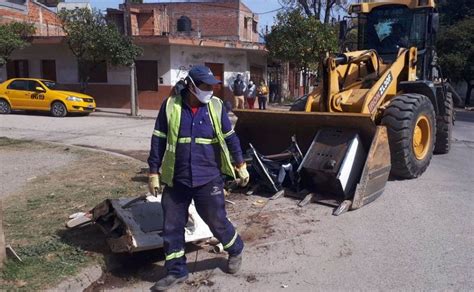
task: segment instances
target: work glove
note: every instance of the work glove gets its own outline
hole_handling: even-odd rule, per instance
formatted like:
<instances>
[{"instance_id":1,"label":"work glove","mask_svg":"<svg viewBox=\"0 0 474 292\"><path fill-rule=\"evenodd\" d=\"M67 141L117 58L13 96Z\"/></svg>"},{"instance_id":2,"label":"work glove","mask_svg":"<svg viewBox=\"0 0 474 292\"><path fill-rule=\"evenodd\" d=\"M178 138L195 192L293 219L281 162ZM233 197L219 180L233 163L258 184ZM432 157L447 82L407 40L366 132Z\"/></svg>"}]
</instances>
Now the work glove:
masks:
<instances>
[{"instance_id":1,"label":"work glove","mask_svg":"<svg viewBox=\"0 0 474 292\"><path fill-rule=\"evenodd\" d=\"M239 186L244 187L248 185L250 177L248 172L246 163L245 162L240 165L235 167L235 171L237 172L238 176L240 179Z\"/></svg>"},{"instance_id":2,"label":"work glove","mask_svg":"<svg viewBox=\"0 0 474 292\"><path fill-rule=\"evenodd\" d=\"M149 177L148 184L150 193L155 196L157 196L161 189L160 180L159 174L150 174Z\"/></svg>"}]
</instances>

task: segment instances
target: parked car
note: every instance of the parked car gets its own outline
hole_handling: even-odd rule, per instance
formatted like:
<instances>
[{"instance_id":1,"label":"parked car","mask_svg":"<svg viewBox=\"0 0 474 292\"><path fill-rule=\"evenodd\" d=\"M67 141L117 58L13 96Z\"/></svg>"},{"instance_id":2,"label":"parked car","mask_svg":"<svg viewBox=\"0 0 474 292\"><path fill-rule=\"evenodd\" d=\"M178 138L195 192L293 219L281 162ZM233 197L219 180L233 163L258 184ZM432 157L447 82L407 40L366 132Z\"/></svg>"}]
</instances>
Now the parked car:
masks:
<instances>
[{"instance_id":1,"label":"parked car","mask_svg":"<svg viewBox=\"0 0 474 292\"><path fill-rule=\"evenodd\" d=\"M63 117L70 113L75 113L88 114L94 111L96 107L95 99L88 95L80 93L68 91L56 90L56 82L50 80L27 78L14 78L6 81L0 84L0 114L7 114L14 110L24 110L49 111L53 117Z\"/></svg>"}]
</instances>

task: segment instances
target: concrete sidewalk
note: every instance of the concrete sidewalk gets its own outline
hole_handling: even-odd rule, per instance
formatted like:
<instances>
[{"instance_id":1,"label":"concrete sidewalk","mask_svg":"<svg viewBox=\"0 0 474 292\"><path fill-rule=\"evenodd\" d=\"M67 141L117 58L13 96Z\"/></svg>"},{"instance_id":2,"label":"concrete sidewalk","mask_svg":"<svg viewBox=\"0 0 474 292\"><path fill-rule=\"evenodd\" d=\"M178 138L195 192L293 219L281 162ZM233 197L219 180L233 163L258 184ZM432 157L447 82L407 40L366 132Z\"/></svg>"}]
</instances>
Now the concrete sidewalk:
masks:
<instances>
[{"instance_id":1,"label":"concrete sidewalk","mask_svg":"<svg viewBox=\"0 0 474 292\"><path fill-rule=\"evenodd\" d=\"M130 118L145 119L156 119L157 116L159 111L157 110L139 109L138 111L138 115L135 117L131 116L131 110L127 108L112 108L98 107L95 112L90 115L97 116L122 117Z\"/></svg>"},{"instance_id":2,"label":"concrete sidewalk","mask_svg":"<svg viewBox=\"0 0 474 292\"><path fill-rule=\"evenodd\" d=\"M156 119L158 114L159 110L139 109L137 117L131 117L131 110L127 108L112 108L98 107L95 112L91 114L94 116L102 116L119 117L123 117L143 119ZM285 111L289 109L290 105L268 104L267 106L267 110L281 110Z\"/></svg>"}]
</instances>

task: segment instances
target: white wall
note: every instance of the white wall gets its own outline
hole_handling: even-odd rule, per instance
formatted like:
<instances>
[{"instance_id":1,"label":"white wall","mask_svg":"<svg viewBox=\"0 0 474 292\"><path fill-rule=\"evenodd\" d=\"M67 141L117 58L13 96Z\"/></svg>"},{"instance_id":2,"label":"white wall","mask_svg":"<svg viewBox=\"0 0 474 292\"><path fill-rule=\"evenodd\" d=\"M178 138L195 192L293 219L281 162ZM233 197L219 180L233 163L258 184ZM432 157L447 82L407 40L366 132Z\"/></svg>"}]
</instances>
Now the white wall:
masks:
<instances>
[{"instance_id":1,"label":"white wall","mask_svg":"<svg viewBox=\"0 0 474 292\"><path fill-rule=\"evenodd\" d=\"M56 60L56 70L57 82L61 84L78 84L78 70L76 58L69 49L66 44L56 44L54 45L32 45L22 50L17 51L13 53L10 60L25 59L29 61L29 74L31 78L41 78L41 60ZM107 75L108 83L106 84L123 85L129 85L130 76L130 70L125 67L109 67ZM6 71L6 66L4 66L0 71L0 80L6 80L7 76Z\"/></svg>"},{"instance_id":2,"label":"white wall","mask_svg":"<svg viewBox=\"0 0 474 292\"><path fill-rule=\"evenodd\" d=\"M223 48L209 48L185 46L171 46L171 50L170 54L171 60L171 68L169 73L170 77L170 85L174 85L181 78L187 76L187 73L193 65L204 65L204 63L219 63L223 64L224 70L224 86L228 86L229 82L233 82L233 81L238 73L243 74L248 80L249 74L249 66L247 60L247 55L246 51Z\"/></svg>"},{"instance_id":3,"label":"white wall","mask_svg":"<svg viewBox=\"0 0 474 292\"><path fill-rule=\"evenodd\" d=\"M162 78L162 85L174 86L176 82L185 77L190 68L194 65L202 65L205 63L220 63L224 65L224 86L227 86L235 80L236 75L240 73L244 76L245 81L248 81L250 74L250 65L256 65L264 68L264 76L266 76L266 56L260 52L256 52L225 48L209 48L185 46L173 46L141 45L145 52L137 60L153 60L158 62L158 78ZM50 59L56 60L56 71L58 83L65 84L78 84L78 74L77 61L65 43L60 45L33 45L13 54L11 60L20 59L27 59L29 62L29 69L30 77L37 78L41 78L41 60ZM130 81L130 73L129 68L123 67L108 67L108 84L119 85L128 85ZM6 80L6 69L5 66L0 70L0 80Z\"/></svg>"},{"instance_id":4,"label":"white wall","mask_svg":"<svg viewBox=\"0 0 474 292\"><path fill-rule=\"evenodd\" d=\"M162 78L163 83L158 85L171 85L170 62L170 46L146 45L141 45L143 51L143 55L136 60L148 60L157 61L158 69L158 79Z\"/></svg>"}]
</instances>

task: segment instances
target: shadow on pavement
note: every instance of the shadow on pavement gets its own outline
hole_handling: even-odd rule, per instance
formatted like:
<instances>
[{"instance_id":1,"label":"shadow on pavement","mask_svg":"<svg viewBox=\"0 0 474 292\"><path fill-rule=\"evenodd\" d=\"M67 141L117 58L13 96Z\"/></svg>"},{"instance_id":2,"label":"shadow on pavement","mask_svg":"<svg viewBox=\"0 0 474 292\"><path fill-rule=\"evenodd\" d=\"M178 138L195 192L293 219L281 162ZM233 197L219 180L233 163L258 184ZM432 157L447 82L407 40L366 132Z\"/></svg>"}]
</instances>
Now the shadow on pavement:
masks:
<instances>
[{"instance_id":1,"label":"shadow on pavement","mask_svg":"<svg viewBox=\"0 0 474 292\"><path fill-rule=\"evenodd\" d=\"M83 291L104 291L104 289L119 288L128 287L132 284L138 281L143 281L152 283L157 281L166 275L166 270L164 267L164 254L162 248L130 254L124 253L112 253L107 245L105 236L99 228L95 225L88 225L81 228L58 230L58 234L63 242L69 245L79 248L87 253L94 253L99 256L102 255L105 266L101 277ZM200 272L210 270L218 269L225 271L227 263L226 258L219 256L209 259L204 259L199 261L195 261L197 255L204 253L207 254L207 250L195 244L189 243L186 246L188 269L190 273Z\"/></svg>"}]
</instances>

